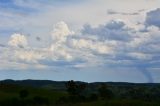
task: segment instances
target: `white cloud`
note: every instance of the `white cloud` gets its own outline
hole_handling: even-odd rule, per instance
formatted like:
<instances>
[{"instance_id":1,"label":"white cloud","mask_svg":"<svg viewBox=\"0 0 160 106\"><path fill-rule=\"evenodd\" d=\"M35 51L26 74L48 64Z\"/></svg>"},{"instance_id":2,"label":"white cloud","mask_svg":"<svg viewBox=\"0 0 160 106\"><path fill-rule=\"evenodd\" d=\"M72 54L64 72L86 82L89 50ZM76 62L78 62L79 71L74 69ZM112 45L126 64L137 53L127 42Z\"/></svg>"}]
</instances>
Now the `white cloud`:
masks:
<instances>
[{"instance_id":1,"label":"white cloud","mask_svg":"<svg viewBox=\"0 0 160 106\"><path fill-rule=\"evenodd\" d=\"M59 22L55 25L53 30L52 33L52 38L54 42L61 43L66 41L67 36L73 35L75 33L72 31L70 31L66 23L62 21L60 22Z\"/></svg>"},{"instance_id":2,"label":"white cloud","mask_svg":"<svg viewBox=\"0 0 160 106\"><path fill-rule=\"evenodd\" d=\"M67 48L62 44L63 45L58 44L60 45L54 44L52 44L50 48L51 55L52 59L56 61L57 60L72 60L72 56L71 55L67 50Z\"/></svg>"},{"instance_id":3,"label":"white cloud","mask_svg":"<svg viewBox=\"0 0 160 106\"><path fill-rule=\"evenodd\" d=\"M113 51L112 47L111 47L103 42L95 41L94 41L90 39L91 40L87 39L89 40L85 39L72 39L70 43L73 48L81 49L83 52L83 50L87 50L91 52L91 51L101 54L111 54Z\"/></svg>"},{"instance_id":4,"label":"white cloud","mask_svg":"<svg viewBox=\"0 0 160 106\"><path fill-rule=\"evenodd\" d=\"M73 31L69 31L71 30L69 29L67 24L65 22L61 21L62 22L59 22L55 25L51 34L52 38L52 42L51 46L49 50L50 50L52 57L53 55L53 60L61 60L65 59L66 60L71 60L72 58L71 54L68 52L67 47L65 44L68 37L73 35L74 33Z\"/></svg>"},{"instance_id":5,"label":"white cloud","mask_svg":"<svg viewBox=\"0 0 160 106\"><path fill-rule=\"evenodd\" d=\"M17 50L16 52L15 50L15 55L14 55L18 61L22 61L30 63L37 63L38 60L43 59L43 55L45 55L41 52L40 52L33 50Z\"/></svg>"},{"instance_id":6,"label":"white cloud","mask_svg":"<svg viewBox=\"0 0 160 106\"><path fill-rule=\"evenodd\" d=\"M28 42L26 36L20 34L16 34L16 33L12 35L11 36L11 37L8 43L8 45L16 47L24 48L24 47L28 46Z\"/></svg>"}]
</instances>

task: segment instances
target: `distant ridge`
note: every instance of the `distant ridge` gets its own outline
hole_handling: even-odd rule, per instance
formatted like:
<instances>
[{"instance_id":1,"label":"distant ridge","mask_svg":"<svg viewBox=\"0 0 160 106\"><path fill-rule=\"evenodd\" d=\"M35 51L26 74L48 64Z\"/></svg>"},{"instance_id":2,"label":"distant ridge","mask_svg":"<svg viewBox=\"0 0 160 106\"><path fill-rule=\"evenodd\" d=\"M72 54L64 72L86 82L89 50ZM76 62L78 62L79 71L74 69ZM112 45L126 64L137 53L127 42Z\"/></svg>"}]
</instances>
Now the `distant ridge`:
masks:
<instances>
[{"instance_id":1,"label":"distant ridge","mask_svg":"<svg viewBox=\"0 0 160 106\"><path fill-rule=\"evenodd\" d=\"M40 87L45 87L49 86L60 87L64 88L65 87L65 83L68 81L60 81L44 80L34 80L30 79L24 80L17 80L8 79L0 81L1 84L13 84L25 86ZM85 83L92 86L96 86L101 84L103 83L107 84L111 86L160 86L160 83L137 83L121 82L96 82L90 83L86 82L76 81L78 83Z\"/></svg>"}]
</instances>

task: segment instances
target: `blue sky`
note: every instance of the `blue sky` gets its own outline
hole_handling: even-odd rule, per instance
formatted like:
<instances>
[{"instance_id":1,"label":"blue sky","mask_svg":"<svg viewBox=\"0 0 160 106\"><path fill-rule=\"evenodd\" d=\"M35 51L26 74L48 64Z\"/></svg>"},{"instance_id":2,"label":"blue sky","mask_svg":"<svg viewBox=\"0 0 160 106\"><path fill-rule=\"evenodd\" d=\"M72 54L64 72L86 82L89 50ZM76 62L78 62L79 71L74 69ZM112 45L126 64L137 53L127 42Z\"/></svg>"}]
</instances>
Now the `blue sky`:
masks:
<instances>
[{"instance_id":1,"label":"blue sky","mask_svg":"<svg viewBox=\"0 0 160 106\"><path fill-rule=\"evenodd\" d=\"M36 1L30 0L0 0L0 79L35 79L64 80L77 80L90 82L103 81L128 82L160 82L160 31L160 13L159 0L137 0L133 1L121 0L50 0L40 0Z\"/></svg>"}]
</instances>

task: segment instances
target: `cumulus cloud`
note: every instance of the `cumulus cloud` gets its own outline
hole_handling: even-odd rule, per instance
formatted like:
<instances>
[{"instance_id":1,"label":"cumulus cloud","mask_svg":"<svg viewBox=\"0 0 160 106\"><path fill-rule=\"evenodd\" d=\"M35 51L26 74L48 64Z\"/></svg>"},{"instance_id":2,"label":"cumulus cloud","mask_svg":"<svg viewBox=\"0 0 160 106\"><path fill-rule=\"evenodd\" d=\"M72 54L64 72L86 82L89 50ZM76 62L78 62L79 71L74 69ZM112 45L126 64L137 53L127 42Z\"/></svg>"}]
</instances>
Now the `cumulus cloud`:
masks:
<instances>
[{"instance_id":1,"label":"cumulus cloud","mask_svg":"<svg viewBox=\"0 0 160 106\"><path fill-rule=\"evenodd\" d=\"M160 8L157 8L157 9L150 11L147 13L145 23L147 26L151 26L152 25L156 26L160 28Z\"/></svg>"},{"instance_id":2,"label":"cumulus cloud","mask_svg":"<svg viewBox=\"0 0 160 106\"><path fill-rule=\"evenodd\" d=\"M104 42L94 41L90 39L89 40L87 39L72 39L70 43L73 48L75 48L83 50L87 50L95 52L101 54L109 54L113 53L113 48L105 43Z\"/></svg>"},{"instance_id":3,"label":"cumulus cloud","mask_svg":"<svg viewBox=\"0 0 160 106\"><path fill-rule=\"evenodd\" d=\"M36 50L32 49L34 50L17 50L14 52L14 56L15 56L17 61L29 63L29 64L32 63L38 63L38 60L45 58L44 57L43 58L44 54L41 49L41 51Z\"/></svg>"},{"instance_id":4,"label":"cumulus cloud","mask_svg":"<svg viewBox=\"0 0 160 106\"><path fill-rule=\"evenodd\" d=\"M35 47L28 45L28 42L26 36L21 34L16 34L18 33L11 35L11 36L8 42L9 48L8 46L5 50L4 48L3 51L4 55L1 55L1 57L7 57L4 59L7 59L9 61L21 63L30 64L39 64L44 65L42 64L44 63L40 61L52 61L52 63L56 63L56 62L60 63L59 61L65 60L63 61L68 61L72 60L72 56L68 49L67 45L65 45L66 40L68 36L72 36L73 32L69 30L69 29L66 23L62 22L60 22L55 25L51 34L52 39L53 38L51 43L50 46L41 48L37 47ZM47 65L47 64L43 64L45 65Z\"/></svg>"},{"instance_id":5,"label":"cumulus cloud","mask_svg":"<svg viewBox=\"0 0 160 106\"><path fill-rule=\"evenodd\" d=\"M68 52L67 48L64 47L64 45L56 45L52 44L50 48L51 54L53 60L71 60L72 59L72 55Z\"/></svg>"},{"instance_id":6,"label":"cumulus cloud","mask_svg":"<svg viewBox=\"0 0 160 106\"><path fill-rule=\"evenodd\" d=\"M80 34L80 35L76 33L76 34L72 31L69 29L67 24L63 22L60 22L56 24L52 32L52 35L53 41L51 45L49 50L51 51L51 55L53 60L59 60L76 61L83 60L90 61L90 59L87 59L97 54L109 54L113 53L112 46L107 44L108 43L97 41L99 40L94 40L90 38L85 39L87 38L79 37L83 35ZM78 53L79 55L76 54Z\"/></svg>"},{"instance_id":7,"label":"cumulus cloud","mask_svg":"<svg viewBox=\"0 0 160 106\"><path fill-rule=\"evenodd\" d=\"M51 62L53 65L62 63L68 65L72 65L68 62L72 62L73 67L80 62L80 64L85 64L81 61L86 62L91 64L95 63L92 61L98 61L94 59L98 58L97 55L109 55L113 53L114 46L113 42L111 43L103 41L104 42L102 42L97 39L88 38L82 37L82 34L76 34L72 31L69 29L68 25L64 22L60 22L55 25L51 34L52 40L51 44L47 47L48 46L41 48L35 47L28 45L28 42L25 35L17 34L12 34L8 42L9 47L5 50L3 51L8 55L8 59L12 61L20 63L33 64L37 64L46 65L50 66Z\"/></svg>"},{"instance_id":8,"label":"cumulus cloud","mask_svg":"<svg viewBox=\"0 0 160 106\"><path fill-rule=\"evenodd\" d=\"M55 25L51 34L52 38L52 40L53 40L49 50L52 52L52 56L54 56L54 60L61 59L71 60L72 58L71 54L68 52L67 47L65 44L68 37L73 35L75 33L69 29L67 24L65 22L61 21L62 22L59 22Z\"/></svg>"},{"instance_id":9,"label":"cumulus cloud","mask_svg":"<svg viewBox=\"0 0 160 106\"><path fill-rule=\"evenodd\" d=\"M96 58L100 63L100 61L105 63L103 59L108 58L113 59L113 61L116 61L116 59L120 59L127 58L127 56L130 61L132 61L132 59L143 60L147 59L151 60L153 57L153 53L152 55L151 50L145 47L147 45L152 48L152 52L157 52L157 47L159 30L153 27L148 27L148 32L131 32L133 31L129 28L125 26L127 25L122 21L113 21L113 20L104 25L99 25L99 26L95 28L90 26L84 26L83 30L80 31L82 32L76 32L76 33L70 30L68 26L65 22L60 22L55 25L51 34L52 40L50 46L42 48L38 48L32 47L29 46L26 38L25 35L17 34L13 34L10 39L8 43L11 46L18 47L17 49L15 48L10 48L15 50L12 52L18 61L23 61L28 62L37 63L41 60L40 64L44 63L41 61L51 61L48 63L54 63L60 61L64 61L69 62L73 61L77 64L75 61L84 61L91 64L90 62L97 61ZM28 48L24 48L27 46L29 47ZM24 49L21 49L23 46ZM95 38L93 37L91 36L95 36ZM132 58L131 60L129 59Z\"/></svg>"},{"instance_id":10,"label":"cumulus cloud","mask_svg":"<svg viewBox=\"0 0 160 106\"><path fill-rule=\"evenodd\" d=\"M11 35L11 37L8 43L8 45L15 47L23 48L27 46L28 44L28 40L27 42L26 36L23 36L25 35L14 33L16 34Z\"/></svg>"},{"instance_id":11,"label":"cumulus cloud","mask_svg":"<svg viewBox=\"0 0 160 106\"><path fill-rule=\"evenodd\" d=\"M55 25L53 30L52 33L52 39L56 42L61 43L66 41L67 36L69 36L73 34L74 34L74 32L69 30L68 26L65 22L61 21L62 22L59 22Z\"/></svg>"}]
</instances>

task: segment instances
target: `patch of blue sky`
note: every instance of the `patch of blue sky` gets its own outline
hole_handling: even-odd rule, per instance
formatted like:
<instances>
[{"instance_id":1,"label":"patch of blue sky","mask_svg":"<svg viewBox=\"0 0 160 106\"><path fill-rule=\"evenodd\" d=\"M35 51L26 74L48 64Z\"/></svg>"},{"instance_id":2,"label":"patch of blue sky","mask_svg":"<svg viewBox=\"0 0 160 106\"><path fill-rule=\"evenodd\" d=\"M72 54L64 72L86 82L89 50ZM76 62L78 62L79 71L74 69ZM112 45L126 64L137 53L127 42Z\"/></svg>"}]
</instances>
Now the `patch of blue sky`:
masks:
<instances>
[{"instance_id":1,"label":"patch of blue sky","mask_svg":"<svg viewBox=\"0 0 160 106\"><path fill-rule=\"evenodd\" d=\"M9 28L11 29L3 28L4 29L0 28L0 36L4 36L2 35L7 36L9 36L14 33L17 32L19 31L14 29Z\"/></svg>"},{"instance_id":2,"label":"patch of blue sky","mask_svg":"<svg viewBox=\"0 0 160 106\"><path fill-rule=\"evenodd\" d=\"M89 0L56 0L52 1L49 2L52 2L55 4L60 5L68 5L79 4L87 2ZM44 1L45 0L43 0L43 1Z\"/></svg>"},{"instance_id":3,"label":"patch of blue sky","mask_svg":"<svg viewBox=\"0 0 160 106\"><path fill-rule=\"evenodd\" d=\"M0 2L0 8L1 10L0 11L10 11L14 12L27 13L34 13L39 11L37 10L32 8L19 6L17 5L13 2L11 1L13 0L9 0L8 2L1 2L5 0L3 0L1 1ZM9 2L9 1L10 1L11 2ZM7 1L7 0L6 0L6 1Z\"/></svg>"},{"instance_id":4,"label":"patch of blue sky","mask_svg":"<svg viewBox=\"0 0 160 106\"><path fill-rule=\"evenodd\" d=\"M0 4L9 4L13 3L13 0L0 0Z\"/></svg>"}]
</instances>

